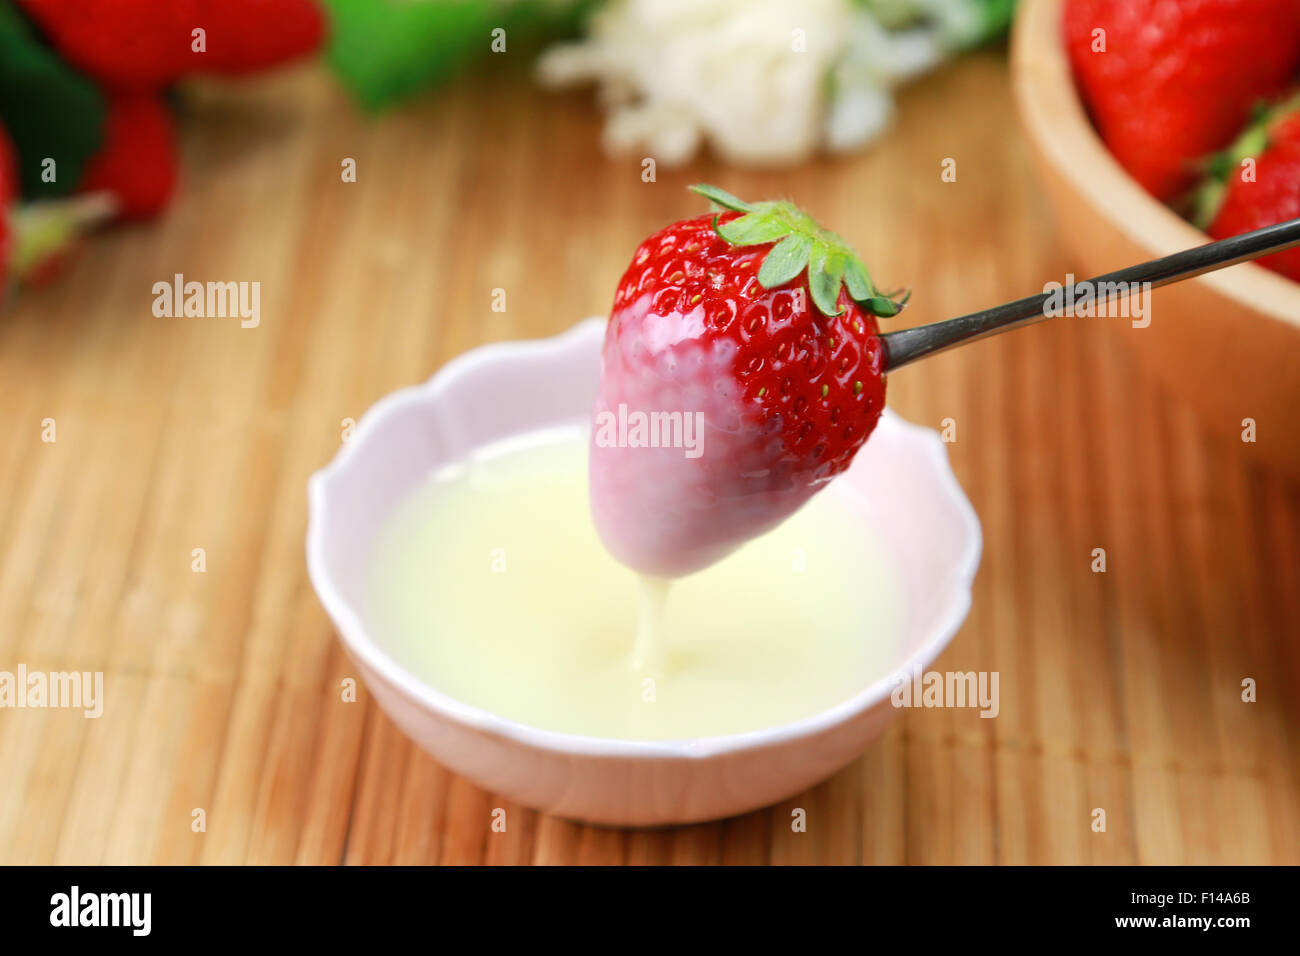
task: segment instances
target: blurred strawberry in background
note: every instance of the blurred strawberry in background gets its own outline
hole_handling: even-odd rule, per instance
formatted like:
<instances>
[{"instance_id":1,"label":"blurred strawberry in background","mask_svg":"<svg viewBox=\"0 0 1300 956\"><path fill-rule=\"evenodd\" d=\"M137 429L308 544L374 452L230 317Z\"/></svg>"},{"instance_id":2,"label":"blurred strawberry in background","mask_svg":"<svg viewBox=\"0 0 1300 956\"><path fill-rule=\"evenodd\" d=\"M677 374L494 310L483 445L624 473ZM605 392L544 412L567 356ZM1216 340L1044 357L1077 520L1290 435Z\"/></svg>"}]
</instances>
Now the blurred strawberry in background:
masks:
<instances>
[{"instance_id":1,"label":"blurred strawberry in background","mask_svg":"<svg viewBox=\"0 0 1300 956\"><path fill-rule=\"evenodd\" d=\"M1208 224L1208 233L1215 238L1224 238L1300 216L1300 96L1295 96L1267 113L1244 135L1237 145L1214 164L1213 175L1202 198L1199 222ZM1300 282L1300 248L1259 259L1260 264Z\"/></svg>"},{"instance_id":2,"label":"blurred strawberry in background","mask_svg":"<svg viewBox=\"0 0 1300 956\"><path fill-rule=\"evenodd\" d=\"M1296 117L1300 96L1279 102L1300 78L1300 0L1065 0L1062 32L1078 90L1107 148L1138 183L1218 239L1300 217L1300 121ZM1260 264L1300 281L1300 253L1293 251L1259 259Z\"/></svg>"},{"instance_id":3,"label":"blurred strawberry in background","mask_svg":"<svg viewBox=\"0 0 1300 956\"><path fill-rule=\"evenodd\" d=\"M76 0L18 0L19 6L46 34L55 48L72 65L110 88L126 90L156 90L174 83L184 76L199 73L236 74L263 69L317 50L324 36L324 16L314 0Z\"/></svg>"},{"instance_id":4,"label":"blurred strawberry in background","mask_svg":"<svg viewBox=\"0 0 1300 956\"><path fill-rule=\"evenodd\" d=\"M125 218L147 218L162 212L170 199L177 180L177 158L172 115L159 95L145 93L119 93L110 95L103 145L89 160L79 188L83 193L108 192L114 197L118 214Z\"/></svg>"},{"instance_id":5,"label":"blurred strawberry in background","mask_svg":"<svg viewBox=\"0 0 1300 956\"><path fill-rule=\"evenodd\" d=\"M316 0L5 0L0 0L0 124L10 133L12 162L0 180L9 190L0 242L0 272L28 283L49 277L81 233L110 218L143 219L161 214L171 200L178 180L178 156L168 88L188 76L246 74L315 52L324 41L327 20Z\"/></svg>"},{"instance_id":6,"label":"blurred strawberry in background","mask_svg":"<svg viewBox=\"0 0 1300 956\"><path fill-rule=\"evenodd\" d=\"M1148 191L1165 202L1179 199L1198 181L1206 157L1228 145L1248 122L1256 105L1282 93L1300 65L1300 1L1284 0L1067 0L1064 19L1065 41L1080 92L1105 143L1122 166Z\"/></svg>"}]
</instances>

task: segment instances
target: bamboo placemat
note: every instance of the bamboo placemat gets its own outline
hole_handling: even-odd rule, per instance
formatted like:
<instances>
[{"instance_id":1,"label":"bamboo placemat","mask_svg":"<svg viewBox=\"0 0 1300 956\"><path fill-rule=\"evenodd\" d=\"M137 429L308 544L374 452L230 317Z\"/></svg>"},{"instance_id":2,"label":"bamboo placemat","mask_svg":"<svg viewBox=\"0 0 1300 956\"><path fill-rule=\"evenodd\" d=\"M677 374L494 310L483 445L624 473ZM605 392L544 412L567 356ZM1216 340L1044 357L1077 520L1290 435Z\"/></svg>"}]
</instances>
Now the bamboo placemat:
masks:
<instances>
[{"instance_id":1,"label":"bamboo placemat","mask_svg":"<svg viewBox=\"0 0 1300 956\"><path fill-rule=\"evenodd\" d=\"M60 709L0 710L0 862L607 863L1300 863L1300 586L1300 489L1252 466L1135 371L1115 320L1066 319L938 357L890 379L889 403L906 418L933 426L953 419L952 461L983 522L986 547L969 620L936 667L1000 672L1001 715L984 721L972 710L910 710L855 763L819 787L770 809L716 824L642 832L587 827L529 812L452 775L405 740L362 688L355 703L341 701L340 683L355 674L305 579L306 477L335 453L345 423L393 388L423 380L449 358L482 342L548 335L604 310L639 238L701 207L682 187L703 178L748 196L791 194L853 242L880 278L916 289L907 322L933 321L1037 290L1067 272L1015 122L1003 56L980 53L906 91L897 128L877 150L780 172L738 172L706 160L642 183L640 157L604 158L589 96L541 94L517 71L481 76L375 121L358 116L322 74L307 68L258 85L196 90L183 127L185 188L167 218L95 237L56 283L26 293L0 321L0 495L0 669L104 671L105 711L97 721ZM260 280L262 321L254 330L227 319L154 318L151 286L178 273L197 280ZM507 832L490 832L493 808L507 808ZM807 832L791 832L791 808L807 810ZM358 182L340 182L343 158L356 159ZM957 159L957 182L940 181L942 159ZM1257 681L1257 702L1241 702L1242 679ZM494 288L507 289L507 312L491 311ZM1106 549L1107 572L1092 571L1094 548ZM1107 810L1107 831L1092 831L1094 808ZM42 441L45 419L54 420L57 441Z\"/></svg>"}]
</instances>

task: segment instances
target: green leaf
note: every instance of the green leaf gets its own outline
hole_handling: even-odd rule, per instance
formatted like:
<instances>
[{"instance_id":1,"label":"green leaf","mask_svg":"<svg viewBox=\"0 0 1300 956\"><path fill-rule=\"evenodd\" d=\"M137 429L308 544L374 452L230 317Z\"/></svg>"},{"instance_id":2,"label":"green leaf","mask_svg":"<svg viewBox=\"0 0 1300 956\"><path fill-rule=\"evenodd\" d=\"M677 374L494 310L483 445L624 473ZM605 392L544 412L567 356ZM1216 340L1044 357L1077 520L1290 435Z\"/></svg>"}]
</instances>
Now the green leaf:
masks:
<instances>
[{"instance_id":1,"label":"green leaf","mask_svg":"<svg viewBox=\"0 0 1300 956\"><path fill-rule=\"evenodd\" d=\"M1206 230L1217 216L1227 192L1227 180L1241 169L1243 161L1249 158L1257 159L1268 149L1276 125L1286 120L1300 110L1300 93L1295 93L1274 104L1262 104L1256 108L1252 123L1225 149L1212 155L1202 165L1207 175L1202 183L1183 198L1182 205L1189 208L1191 221L1200 229Z\"/></svg>"},{"instance_id":2,"label":"green leaf","mask_svg":"<svg viewBox=\"0 0 1300 956\"><path fill-rule=\"evenodd\" d=\"M963 37L966 48L977 46L1005 33L1013 20L1018 0L980 0L977 5L980 13L975 29L969 32Z\"/></svg>"},{"instance_id":3,"label":"green leaf","mask_svg":"<svg viewBox=\"0 0 1300 956\"><path fill-rule=\"evenodd\" d=\"M1221 207L1227 192L1227 186L1224 180L1216 175L1197 188L1194 195L1193 204L1192 222L1203 231L1207 231Z\"/></svg>"},{"instance_id":4,"label":"green leaf","mask_svg":"<svg viewBox=\"0 0 1300 956\"><path fill-rule=\"evenodd\" d=\"M768 253L758 273L758 280L765 289L771 289L790 281L798 275L808 263L813 242L809 236L798 233L792 233L782 240Z\"/></svg>"},{"instance_id":5,"label":"green leaf","mask_svg":"<svg viewBox=\"0 0 1300 956\"><path fill-rule=\"evenodd\" d=\"M726 223L719 224L716 228L717 233L731 243L742 246L769 243L785 237L791 230L790 224L778 215L766 212L752 212Z\"/></svg>"},{"instance_id":6,"label":"green leaf","mask_svg":"<svg viewBox=\"0 0 1300 956\"><path fill-rule=\"evenodd\" d=\"M708 199L718 206L729 210L745 212L753 212L753 207L749 204L720 188L709 184L691 184L690 190Z\"/></svg>"},{"instance_id":7,"label":"green leaf","mask_svg":"<svg viewBox=\"0 0 1300 956\"><path fill-rule=\"evenodd\" d=\"M87 162L103 144L106 105L95 84L72 70L45 45L8 0L0 0L0 122L13 140L18 154L21 191L26 198L53 198L71 193L80 183ZM42 181L47 159L54 159L55 182Z\"/></svg>"},{"instance_id":8,"label":"green leaf","mask_svg":"<svg viewBox=\"0 0 1300 956\"><path fill-rule=\"evenodd\" d=\"M870 298L862 304L876 315L880 317L891 317L900 313L910 298L911 293L909 289L898 302L884 296L877 296Z\"/></svg>"},{"instance_id":9,"label":"green leaf","mask_svg":"<svg viewBox=\"0 0 1300 956\"><path fill-rule=\"evenodd\" d=\"M842 252L833 249L822 243L815 243L811 251L808 267L808 281L810 294L816 306L826 316L838 315L842 310L838 309L837 304L846 258Z\"/></svg>"},{"instance_id":10,"label":"green leaf","mask_svg":"<svg viewBox=\"0 0 1300 956\"><path fill-rule=\"evenodd\" d=\"M844 278L851 297L856 301L861 302L874 296L875 292L868 273L862 263L855 257L849 257L845 267Z\"/></svg>"},{"instance_id":11,"label":"green leaf","mask_svg":"<svg viewBox=\"0 0 1300 956\"><path fill-rule=\"evenodd\" d=\"M449 80L476 59L491 57L492 30L505 30L508 52L497 55L502 61L526 46L535 46L539 39L577 34L583 17L594 7L593 0L513 0L509 4L490 0L321 0L329 13L330 33L327 55L331 67L357 100L367 109L378 110Z\"/></svg>"},{"instance_id":12,"label":"green leaf","mask_svg":"<svg viewBox=\"0 0 1300 956\"><path fill-rule=\"evenodd\" d=\"M896 316L906 302L910 292L896 303L890 295L877 292L866 268L843 238L821 227L804 212L789 201L745 202L718 188L702 183L689 188L724 208L744 211L745 215L726 223L720 223L718 214L713 217L713 229L725 240L739 246L776 243L763 258L757 277L762 288L772 289L791 281L806 267L808 290L816 308L826 316L837 316L843 313L838 304L842 288L846 287L851 299L880 316Z\"/></svg>"}]
</instances>

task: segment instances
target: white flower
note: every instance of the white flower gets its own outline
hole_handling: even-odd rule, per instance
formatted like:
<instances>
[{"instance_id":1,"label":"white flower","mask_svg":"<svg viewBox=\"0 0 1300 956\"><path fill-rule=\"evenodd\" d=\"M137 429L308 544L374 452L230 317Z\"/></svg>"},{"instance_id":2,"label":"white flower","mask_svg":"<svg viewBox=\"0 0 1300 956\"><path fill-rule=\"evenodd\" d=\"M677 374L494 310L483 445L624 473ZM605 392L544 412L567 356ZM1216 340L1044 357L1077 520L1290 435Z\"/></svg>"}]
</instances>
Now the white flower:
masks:
<instances>
[{"instance_id":1,"label":"white flower","mask_svg":"<svg viewBox=\"0 0 1300 956\"><path fill-rule=\"evenodd\" d=\"M639 149L666 166L688 161L706 140L721 157L743 165L794 163L822 147L840 151L862 145L880 135L893 115L893 87L935 66L953 49L978 40L984 23L983 0L714 0L612 0L592 17L588 39L548 49L538 64L542 81L555 86L593 80L610 115L604 133L606 147L618 153Z\"/></svg>"},{"instance_id":2,"label":"white flower","mask_svg":"<svg viewBox=\"0 0 1300 956\"><path fill-rule=\"evenodd\" d=\"M744 164L792 163L810 154L820 144L825 114L825 85L831 67L842 51L856 14L849 0L805 0L797 4L782 0L615 0L594 15L587 41L555 47L544 55L538 67L543 81L557 85L592 79L600 84L600 96L611 112L605 135L607 147L620 152L643 147L656 161L669 165L690 159L704 138L723 158Z\"/></svg>"}]
</instances>

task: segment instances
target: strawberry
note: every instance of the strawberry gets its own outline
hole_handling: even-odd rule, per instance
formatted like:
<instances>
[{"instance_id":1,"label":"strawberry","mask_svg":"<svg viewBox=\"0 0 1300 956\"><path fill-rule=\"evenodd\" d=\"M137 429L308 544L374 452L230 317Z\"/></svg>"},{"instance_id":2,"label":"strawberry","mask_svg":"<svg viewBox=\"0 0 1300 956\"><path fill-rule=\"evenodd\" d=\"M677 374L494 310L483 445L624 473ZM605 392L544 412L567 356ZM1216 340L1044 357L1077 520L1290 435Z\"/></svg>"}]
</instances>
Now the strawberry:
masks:
<instances>
[{"instance_id":1,"label":"strawberry","mask_svg":"<svg viewBox=\"0 0 1300 956\"><path fill-rule=\"evenodd\" d=\"M239 73L261 69L316 50L324 35L324 17L314 0L56 0L18 0L22 8L46 32L59 52L78 68L111 87L154 91L189 73ZM204 51L194 50L196 28L204 31Z\"/></svg>"},{"instance_id":2,"label":"strawberry","mask_svg":"<svg viewBox=\"0 0 1300 956\"><path fill-rule=\"evenodd\" d=\"M1202 197L1201 224L1209 222L1208 233L1218 240L1300 216L1300 100L1298 96L1266 116L1245 133L1234 146L1214 165L1219 177L1208 184ZM1258 263L1300 282L1300 247L1259 259ZM1242 163L1247 158L1255 159L1252 177L1247 175Z\"/></svg>"},{"instance_id":3,"label":"strawberry","mask_svg":"<svg viewBox=\"0 0 1300 956\"><path fill-rule=\"evenodd\" d=\"M79 188L83 192L108 192L114 197L120 215L126 218L145 218L158 214L168 203L177 180L177 160L172 118L167 106L159 96L151 93L123 93L110 96L103 147L89 160Z\"/></svg>"},{"instance_id":4,"label":"strawberry","mask_svg":"<svg viewBox=\"0 0 1300 956\"><path fill-rule=\"evenodd\" d=\"M1175 201L1196 182L1200 160L1227 145L1246 122L1256 104L1279 95L1300 65L1300 1L1285 0L1067 0L1064 17L1065 42L1077 84L1101 136L1116 159L1144 188L1163 201ZM1104 30L1104 53L1098 49L1096 30Z\"/></svg>"},{"instance_id":5,"label":"strawberry","mask_svg":"<svg viewBox=\"0 0 1300 956\"><path fill-rule=\"evenodd\" d=\"M864 266L844 241L788 202L746 203L713 186L691 187L726 211L677 222L642 242L618 286L603 345L599 393L593 415L589 490L596 525L610 553L640 572L664 577L689 573L712 563L748 538L775 526L848 465L876 425L884 405L883 353L876 318L897 314L903 304L876 292ZM611 422L676 414L702 425L697 452L678 447L632 447L612 440Z\"/></svg>"}]
</instances>

